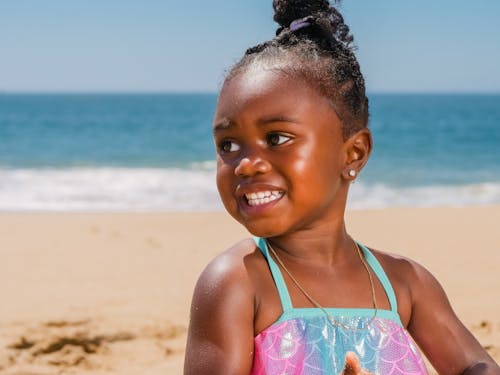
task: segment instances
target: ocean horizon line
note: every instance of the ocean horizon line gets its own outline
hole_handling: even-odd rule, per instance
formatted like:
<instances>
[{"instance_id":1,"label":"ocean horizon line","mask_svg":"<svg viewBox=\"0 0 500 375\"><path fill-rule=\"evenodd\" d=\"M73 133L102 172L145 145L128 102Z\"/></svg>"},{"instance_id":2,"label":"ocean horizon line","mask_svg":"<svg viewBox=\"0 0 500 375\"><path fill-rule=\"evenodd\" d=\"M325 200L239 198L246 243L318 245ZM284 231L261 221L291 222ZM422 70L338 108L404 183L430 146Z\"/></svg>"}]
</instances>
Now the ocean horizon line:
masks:
<instances>
[{"instance_id":1,"label":"ocean horizon line","mask_svg":"<svg viewBox=\"0 0 500 375\"><path fill-rule=\"evenodd\" d=\"M33 95L48 96L53 95L60 96L64 95L85 96L91 95L100 96L118 96L149 95L153 96L160 95L213 95L218 95L219 91L197 90L135 90L73 90L0 90L0 95L24 95L28 96ZM368 91L367 96L376 95L383 96L388 95L413 96L496 96L500 95L500 90L496 91L477 91L473 90L469 91L435 91L431 90L427 91L420 90L410 91L401 91L382 90L378 91Z\"/></svg>"}]
</instances>

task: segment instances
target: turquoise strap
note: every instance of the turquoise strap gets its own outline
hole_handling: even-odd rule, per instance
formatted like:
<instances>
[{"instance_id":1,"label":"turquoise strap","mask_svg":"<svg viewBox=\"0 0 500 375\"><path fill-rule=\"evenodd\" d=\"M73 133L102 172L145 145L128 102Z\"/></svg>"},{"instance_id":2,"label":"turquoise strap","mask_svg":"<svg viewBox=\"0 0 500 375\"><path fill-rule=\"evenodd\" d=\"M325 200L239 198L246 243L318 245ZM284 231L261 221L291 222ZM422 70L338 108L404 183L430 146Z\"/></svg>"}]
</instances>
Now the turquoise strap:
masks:
<instances>
[{"instance_id":1,"label":"turquoise strap","mask_svg":"<svg viewBox=\"0 0 500 375\"><path fill-rule=\"evenodd\" d=\"M265 257L268 263L279 294L282 306L284 312L293 309L293 307L287 287L282 274L278 266L274 260L270 255L265 239L257 237L253 237L255 242ZM363 252L368 263L381 283L387 296L391 307L391 311L398 315L397 300L393 288L384 270L372 252L362 244L358 243Z\"/></svg>"},{"instance_id":2,"label":"turquoise strap","mask_svg":"<svg viewBox=\"0 0 500 375\"><path fill-rule=\"evenodd\" d=\"M368 263L374 272L381 283L384 289L390 303L391 309L394 313L398 314L397 300L392 286L385 272L379 262L370 250L363 245L359 243L358 244L363 251L363 252Z\"/></svg>"},{"instance_id":3,"label":"turquoise strap","mask_svg":"<svg viewBox=\"0 0 500 375\"><path fill-rule=\"evenodd\" d=\"M271 272L272 276L274 280L278 291L282 306L284 312L293 309L289 293L281 272L278 266L270 255L265 239L257 237L254 237L254 240L261 251L265 257L269 265Z\"/></svg>"}]
</instances>

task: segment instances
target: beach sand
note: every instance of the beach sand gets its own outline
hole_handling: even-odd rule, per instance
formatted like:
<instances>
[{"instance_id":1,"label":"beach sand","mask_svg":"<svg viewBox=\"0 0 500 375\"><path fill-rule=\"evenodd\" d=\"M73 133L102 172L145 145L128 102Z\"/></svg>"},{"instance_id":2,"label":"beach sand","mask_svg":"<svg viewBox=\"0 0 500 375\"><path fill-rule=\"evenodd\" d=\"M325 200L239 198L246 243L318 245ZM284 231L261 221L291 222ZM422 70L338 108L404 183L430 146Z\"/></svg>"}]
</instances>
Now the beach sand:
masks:
<instances>
[{"instance_id":1,"label":"beach sand","mask_svg":"<svg viewBox=\"0 0 500 375\"><path fill-rule=\"evenodd\" d=\"M195 282L203 267L219 252L234 242L248 235L244 229L225 214L220 213L75 214L0 214L0 373L5 375L64 374L102 374L140 375L181 374L190 300ZM500 206L457 208L399 208L348 212L347 217L348 228L357 239L369 246L406 255L425 265L442 283L457 313L496 360L500 359Z\"/></svg>"}]
</instances>

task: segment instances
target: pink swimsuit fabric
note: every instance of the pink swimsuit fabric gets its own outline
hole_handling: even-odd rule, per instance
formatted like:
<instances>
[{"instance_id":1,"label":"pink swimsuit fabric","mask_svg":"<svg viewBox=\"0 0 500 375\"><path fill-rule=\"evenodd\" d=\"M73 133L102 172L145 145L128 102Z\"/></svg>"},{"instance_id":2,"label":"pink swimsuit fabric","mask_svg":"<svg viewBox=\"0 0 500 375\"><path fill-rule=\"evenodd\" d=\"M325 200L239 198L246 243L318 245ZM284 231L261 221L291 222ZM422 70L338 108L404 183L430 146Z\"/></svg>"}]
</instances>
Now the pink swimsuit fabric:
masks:
<instances>
[{"instance_id":1,"label":"pink swimsuit fabric","mask_svg":"<svg viewBox=\"0 0 500 375\"><path fill-rule=\"evenodd\" d=\"M374 319L367 329L353 330L333 325L320 309L318 315L295 318L277 322L255 337L255 351L252 375L320 375L341 374L345 364L345 359L347 352L353 352L357 354L364 369L378 375L428 374L423 360L414 342L406 330L397 322L391 319L379 318ZM372 319L368 317L335 317L344 324L353 326L366 327L365 323Z\"/></svg>"}]
</instances>

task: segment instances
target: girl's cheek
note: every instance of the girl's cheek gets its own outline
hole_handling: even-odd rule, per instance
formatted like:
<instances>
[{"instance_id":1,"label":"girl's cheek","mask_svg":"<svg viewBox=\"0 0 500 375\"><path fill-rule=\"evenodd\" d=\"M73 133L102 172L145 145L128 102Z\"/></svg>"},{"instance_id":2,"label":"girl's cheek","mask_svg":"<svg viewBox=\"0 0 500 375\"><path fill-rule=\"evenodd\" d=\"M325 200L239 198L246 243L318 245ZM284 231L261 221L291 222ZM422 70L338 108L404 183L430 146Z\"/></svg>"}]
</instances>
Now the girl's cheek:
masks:
<instances>
[{"instance_id":1,"label":"girl's cheek","mask_svg":"<svg viewBox=\"0 0 500 375\"><path fill-rule=\"evenodd\" d=\"M232 180L231 176L232 172L231 168L226 164L221 163L217 168L216 181L220 196L224 200L230 199L232 188Z\"/></svg>"}]
</instances>

